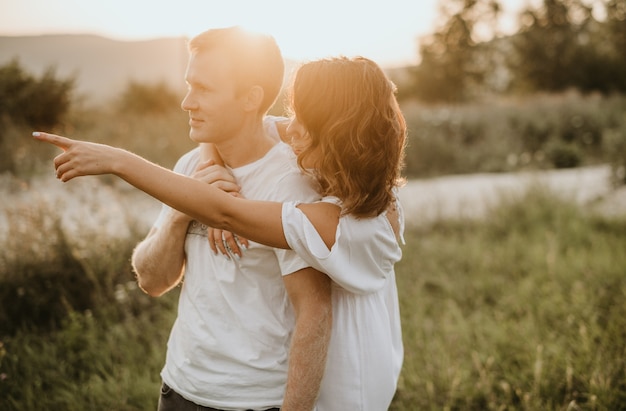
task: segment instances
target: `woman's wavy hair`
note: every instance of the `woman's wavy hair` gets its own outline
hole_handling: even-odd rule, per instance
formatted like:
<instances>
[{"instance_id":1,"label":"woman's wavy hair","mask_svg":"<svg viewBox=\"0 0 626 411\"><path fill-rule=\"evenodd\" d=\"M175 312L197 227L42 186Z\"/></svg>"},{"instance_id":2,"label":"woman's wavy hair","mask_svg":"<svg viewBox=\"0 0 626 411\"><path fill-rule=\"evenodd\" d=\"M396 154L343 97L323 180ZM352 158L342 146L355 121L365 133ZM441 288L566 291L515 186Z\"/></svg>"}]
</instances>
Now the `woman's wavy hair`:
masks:
<instances>
[{"instance_id":1,"label":"woman's wavy hair","mask_svg":"<svg viewBox=\"0 0 626 411\"><path fill-rule=\"evenodd\" d=\"M290 98L290 111L310 134L311 143L298 157L298 163L303 170L312 174L317 181L322 195L338 197L342 202L342 213L362 217L376 216L386 210L395 199L394 188L404 183L401 174L404 164L404 153L406 142L406 123L395 96L396 88L377 64L369 59L361 57L351 58L337 57L309 62L302 65L294 75ZM317 149L321 154L314 170L305 170L302 166L304 159Z\"/></svg>"}]
</instances>

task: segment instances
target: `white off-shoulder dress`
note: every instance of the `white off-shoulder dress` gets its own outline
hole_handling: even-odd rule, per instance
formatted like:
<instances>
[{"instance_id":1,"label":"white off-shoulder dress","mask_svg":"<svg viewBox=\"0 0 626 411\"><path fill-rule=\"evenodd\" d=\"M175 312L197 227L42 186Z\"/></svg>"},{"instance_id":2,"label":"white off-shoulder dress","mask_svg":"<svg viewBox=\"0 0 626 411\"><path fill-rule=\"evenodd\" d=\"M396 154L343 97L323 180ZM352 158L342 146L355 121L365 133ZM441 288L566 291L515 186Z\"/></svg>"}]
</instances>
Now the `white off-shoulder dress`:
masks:
<instances>
[{"instance_id":1,"label":"white off-shoulder dress","mask_svg":"<svg viewBox=\"0 0 626 411\"><path fill-rule=\"evenodd\" d=\"M298 207L299 202L286 202L282 208L283 230L289 246L314 268L327 274L333 281L332 295L333 315L333 324L326 368L317 405L317 411L382 411L388 409L394 395L403 360L403 349L398 298L395 276L394 264L401 259L402 251L385 213L373 218L358 219L349 215L340 217L333 248L329 250L316 230L306 216ZM402 210L397 200L400 222L400 239L403 233L404 225ZM320 200L341 206L340 201L332 196Z\"/></svg>"}]
</instances>

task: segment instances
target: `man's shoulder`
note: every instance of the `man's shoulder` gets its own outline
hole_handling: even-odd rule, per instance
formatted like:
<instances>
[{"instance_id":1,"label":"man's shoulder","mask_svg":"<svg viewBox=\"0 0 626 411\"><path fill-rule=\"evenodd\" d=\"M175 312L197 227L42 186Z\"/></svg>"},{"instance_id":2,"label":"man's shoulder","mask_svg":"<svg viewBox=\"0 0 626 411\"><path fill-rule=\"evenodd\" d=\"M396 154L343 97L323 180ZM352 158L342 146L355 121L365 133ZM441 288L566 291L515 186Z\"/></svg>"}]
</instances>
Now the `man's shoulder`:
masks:
<instances>
[{"instance_id":1,"label":"man's shoulder","mask_svg":"<svg viewBox=\"0 0 626 411\"><path fill-rule=\"evenodd\" d=\"M195 168L197 164L196 164L199 158L199 153L200 149L199 146L184 154L179 158L174 167L174 171L184 174L188 175L190 166L192 172Z\"/></svg>"},{"instance_id":2,"label":"man's shoulder","mask_svg":"<svg viewBox=\"0 0 626 411\"><path fill-rule=\"evenodd\" d=\"M196 146L196 147L192 149L184 154L179 158L178 162L187 161L195 157L199 156L200 146Z\"/></svg>"},{"instance_id":3,"label":"man's shoulder","mask_svg":"<svg viewBox=\"0 0 626 411\"><path fill-rule=\"evenodd\" d=\"M269 191L272 195L271 200L280 201L289 201L293 200L310 201L320 198L315 189L315 184L312 177L302 172L298 166L294 155L290 147L283 143L279 143L276 148L274 155L267 164L271 164L271 168L265 169L270 172L267 183L272 185Z\"/></svg>"},{"instance_id":4,"label":"man's shoulder","mask_svg":"<svg viewBox=\"0 0 626 411\"><path fill-rule=\"evenodd\" d=\"M296 157L292 150L290 146L283 142L279 140L266 155L265 157L269 159L273 162L277 162L291 166L297 167Z\"/></svg>"},{"instance_id":5,"label":"man's shoulder","mask_svg":"<svg viewBox=\"0 0 626 411\"><path fill-rule=\"evenodd\" d=\"M281 116L266 115L263 120L264 130L269 136L277 141L287 141L286 133L286 129L289 122L289 118Z\"/></svg>"},{"instance_id":6,"label":"man's shoulder","mask_svg":"<svg viewBox=\"0 0 626 411\"><path fill-rule=\"evenodd\" d=\"M297 163L297 159L290 146L283 142L278 142L273 147L266 155L264 158L264 167L267 173L272 173L277 180L291 175L301 176L302 172Z\"/></svg>"},{"instance_id":7,"label":"man's shoulder","mask_svg":"<svg viewBox=\"0 0 626 411\"><path fill-rule=\"evenodd\" d=\"M315 193L310 179L301 172L289 147L285 147L284 143L277 143L265 156L251 167L246 168L243 174L239 169L236 177L242 187L242 193L245 197L258 200L281 201L288 201L297 199L308 201Z\"/></svg>"}]
</instances>

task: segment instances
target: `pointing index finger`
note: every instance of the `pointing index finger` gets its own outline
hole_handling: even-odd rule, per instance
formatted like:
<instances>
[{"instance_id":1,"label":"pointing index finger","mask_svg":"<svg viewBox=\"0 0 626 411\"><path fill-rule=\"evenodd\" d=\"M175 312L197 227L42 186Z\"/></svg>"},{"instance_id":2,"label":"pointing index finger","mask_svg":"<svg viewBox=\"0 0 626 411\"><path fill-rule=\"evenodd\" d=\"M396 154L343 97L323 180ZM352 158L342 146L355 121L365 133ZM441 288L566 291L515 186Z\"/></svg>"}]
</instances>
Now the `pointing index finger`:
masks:
<instances>
[{"instance_id":1,"label":"pointing index finger","mask_svg":"<svg viewBox=\"0 0 626 411\"><path fill-rule=\"evenodd\" d=\"M65 137L60 136L53 134L42 132L36 132L38 131L32 133L32 135L35 139L52 144L60 148L65 151L70 147L73 140Z\"/></svg>"}]
</instances>

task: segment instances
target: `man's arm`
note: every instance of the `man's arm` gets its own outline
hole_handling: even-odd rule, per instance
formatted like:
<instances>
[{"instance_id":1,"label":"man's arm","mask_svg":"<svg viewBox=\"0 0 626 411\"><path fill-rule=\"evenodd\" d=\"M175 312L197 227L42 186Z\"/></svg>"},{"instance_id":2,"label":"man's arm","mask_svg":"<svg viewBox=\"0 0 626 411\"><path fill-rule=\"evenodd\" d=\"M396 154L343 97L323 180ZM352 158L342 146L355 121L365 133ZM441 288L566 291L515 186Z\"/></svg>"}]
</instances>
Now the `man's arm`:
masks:
<instances>
[{"instance_id":1,"label":"man's arm","mask_svg":"<svg viewBox=\"0 0 626 411\"><path fill-rule=\"evenodd\" d=\"M172 209L167 216L163 224L158 228L153 227L148 235L136 248L133 253L132 262L140 287L151 296L160 296L178 284L183 276L186 257L184 247L188 226L192 218L184 214ZM201 143L200 148L200 161L191 177L231 193L236 193L240 190L234 178L225 168L219 153L213 144ZM210 246L215 247L212 241Z\"/></svg>"},{"instance_id":2,"label":"man's arm","mask_svg":"<svg viewBox=\"0 0 626 411\"><path fill-rule=\"evenodd\" d=\"M184 270L185 258L184 246L188 226L192 218L171 209L163 224L159 227L153 227L144 240L137 245L133 252L131 261L140 287L148 294L152 296L160 296L178 284L182 278Z\"/></svg>"},{"instance_id":3,"label":"man's arm","mask_svg":"<svg viewBox=\"0 0 626 411\"><path fill-rule=\"evenodd\" d=\"M318 397L321 381L325 370L328 347L331 333L332 323L331 282L328 276L312 268L307 268L283 277L288 294L294 308L296 317L296 323L290 348L288 377L282 411L305 410L312 410Z\"/></svg>"}]
</instances>

